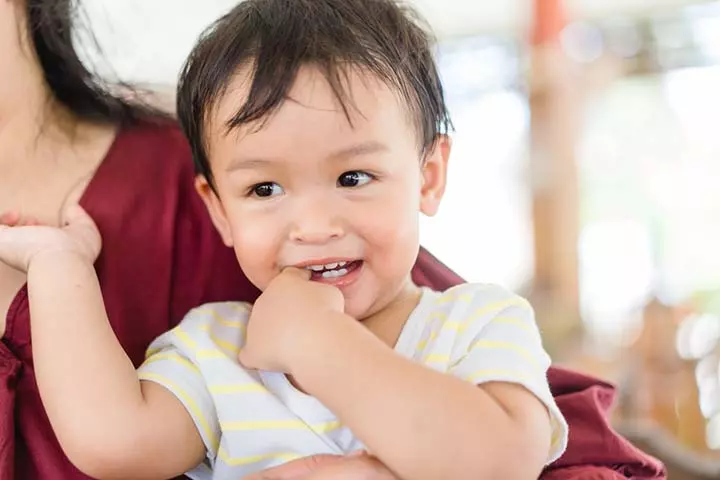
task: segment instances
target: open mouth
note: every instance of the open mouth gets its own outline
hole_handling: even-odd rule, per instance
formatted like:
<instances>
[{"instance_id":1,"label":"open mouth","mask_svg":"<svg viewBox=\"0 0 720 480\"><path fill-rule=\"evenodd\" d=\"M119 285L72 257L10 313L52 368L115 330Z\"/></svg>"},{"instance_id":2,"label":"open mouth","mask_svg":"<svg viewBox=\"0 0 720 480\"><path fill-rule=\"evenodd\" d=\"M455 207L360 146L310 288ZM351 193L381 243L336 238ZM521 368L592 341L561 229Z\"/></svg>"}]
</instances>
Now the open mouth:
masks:
<instances>
[{"instance_id":1,"label":"open mouth","mask_svg":"<svg viewBox=\"0 0 720 480\"><path fill-rule=\"evenodd\" d=\"M346 276L359 268L362 264L362 260L348 261L344 261L322 265L312 265L305 267L307 269L311 271L311 280L329 280L338 279Z\"/></svg>"}]
</instances>

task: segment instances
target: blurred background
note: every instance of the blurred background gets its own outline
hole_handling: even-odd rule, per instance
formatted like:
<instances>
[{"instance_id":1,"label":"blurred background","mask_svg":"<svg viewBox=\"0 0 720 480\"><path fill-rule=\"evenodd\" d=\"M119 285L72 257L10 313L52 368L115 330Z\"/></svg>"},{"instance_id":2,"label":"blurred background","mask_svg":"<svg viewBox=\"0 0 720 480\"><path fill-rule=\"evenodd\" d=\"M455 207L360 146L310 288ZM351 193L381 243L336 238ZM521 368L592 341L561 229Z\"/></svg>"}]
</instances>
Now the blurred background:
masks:
<instances>
[{"instance_id":1,"label":"blurred background","mask_svg":"<svg viewBox=\"0 0 720 480\"><path fill-rule=\"evenodd\" d=\"M613 420L618 429L669 464L672 479L720 478L720 254L720 19L720 1L654 0L416 0L438 36L438 58L456 130L448 193L440 215L423 221L422 244L468 280L500 283L531 298L548 347L557 363L607 378L620 387L620 397ZM85 46L86 60L110 80L120 79L156 92L152 99L171 108L176 73L201 30L236 3L232 0L85 0L85 18L96 35L77 39Z\"/></svg>"}]
</instances>

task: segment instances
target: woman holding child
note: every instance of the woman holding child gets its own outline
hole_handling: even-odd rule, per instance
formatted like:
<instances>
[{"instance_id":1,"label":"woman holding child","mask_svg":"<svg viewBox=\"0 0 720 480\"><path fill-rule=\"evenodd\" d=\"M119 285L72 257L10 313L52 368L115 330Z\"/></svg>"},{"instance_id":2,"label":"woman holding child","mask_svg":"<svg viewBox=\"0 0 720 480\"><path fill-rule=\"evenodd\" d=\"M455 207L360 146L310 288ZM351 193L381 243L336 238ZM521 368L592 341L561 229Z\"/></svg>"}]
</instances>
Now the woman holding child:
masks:
<instances>
[{"instance_id":1,"label":"woman holding child","mask_svg":"<svg viewBox=\"0 0 720 480\"><path fill-rule=\"evenodd\" d=\"M0 0L0 64L4 74L0 87L0 209L5 227L0 234L0 325L4 337L0 349L2 385L0 389L0 477L26 479L87 479L65 456L44 410L48 408L54 429L62 435L95 418L104 401L101 395L86 404L91 408L69 415L72 403L60 409L55 399L69 391L91 391L102 372L58 382L52 370L92 372L91 358L83 346L97 346L97 340L116 346L121 370L130 377L141 363L151 341L176 325L190 309L209 302L232 300L253 301L259 293L238 268L234 253L222 243L237 244L246 232L231 225L223 230L223 206L215 201L215 185L207 171L198 184L223 238L215 232L199 196L194 192L192 163L186 141L170 120L144 106L129 104L108 94L82 66L72 47L72 2L68 0ZM24 286L29 275L32 284L56 281L72 274L71 264L33 269L28 258L12 257L38 239L33 228L14 228L36 223L58 227L73 219L89 236L86 253L93 261L100 244L94 225L102 238L102 252L94 264L107 316L88 331L75 331L66 339L67 351L44 358L45 353L62 350L63 322L70 321L77 305L51 293L48 297ZM300 472L311 478L357 478L393 478L387 469L374 458L362 455L345 458L331 455L296 461L267 474L265 478L290 478ZM423 253L414 272L415 280L443 290L460 280ZM178 435L195 428L189 416L186 423L174 422ZM195 444L190 441L176 445L178 458ZM38 323L52 317L40 332L30 318L30 305ZM263 185L254 193L275 195L275 186ZM73 442L62 442L65 451L76 457ZM176 405L166 410L169 419L184 407ZM93 225L74 205L79 203L94 221ZM115 441L111 428L102 442ZM84 451L93 446L89 441L77 444ZM263 280L254 282L264 289L269 284ZM611 470L598 469L612 479ZM193 148L197 161L200 143ZM622 463L609 457L607 464ZM356 176L347 181L366 181ZM257 119L250 110L247 119ZM47 335L56 328L59 335Z\"/></svg>"}]
</instances>

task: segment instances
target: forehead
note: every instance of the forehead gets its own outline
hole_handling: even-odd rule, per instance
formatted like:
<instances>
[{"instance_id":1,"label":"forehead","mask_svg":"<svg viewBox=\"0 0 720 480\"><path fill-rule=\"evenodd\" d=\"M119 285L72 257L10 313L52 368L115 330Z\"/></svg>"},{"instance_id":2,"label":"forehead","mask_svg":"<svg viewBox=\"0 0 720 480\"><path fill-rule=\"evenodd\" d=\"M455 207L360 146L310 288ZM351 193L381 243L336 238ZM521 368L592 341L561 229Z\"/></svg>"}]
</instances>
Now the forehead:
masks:
<instances>
[{"instance_id":1,"label":"forehead","mask_svg":"<svg viewBox=\"0 0 720 480\"><path fill-rule=\"evenodd\" d=\"M273 113L254 124L244 125L228 133L227 125L246 101L250 87L251 77L250 68L239 71L209 116L207 126L207 144L211 159L219 155L230 146L242 147L244 151L255 149L274 150L280 153L284 150L318 150L324 148L342 147L349 142L375 140L386 144L391 148L418 148L417 135L407 106L403 104L399 94L379 79L358 69L349 69L342 78L342 102L321 70L308 66L301 68L286 98Z\"/></svg>"}]
</instances>

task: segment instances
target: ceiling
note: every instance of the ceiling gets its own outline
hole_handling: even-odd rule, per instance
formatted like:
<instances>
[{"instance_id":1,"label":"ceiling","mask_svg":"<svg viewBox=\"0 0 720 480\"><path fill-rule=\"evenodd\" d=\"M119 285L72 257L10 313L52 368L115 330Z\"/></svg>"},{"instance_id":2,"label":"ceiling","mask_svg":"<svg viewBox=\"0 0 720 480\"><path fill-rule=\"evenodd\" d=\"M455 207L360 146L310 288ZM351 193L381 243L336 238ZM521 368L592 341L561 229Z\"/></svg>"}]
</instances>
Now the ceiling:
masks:
<instances>
[{"instance_id":1,"label":"ceiling","mask_svg":"<svg viewBox=\"0 0 720 480\"><path fill-rule=\"evenodd\" d=\"M236 4L238 0L81 0L106 60L101 62L91 47L85 57L102 73L114 72L127 81L172 84L183 61L201 30L216 18ZM533 0L410 0L426 15L439 38L487 33L507 33L522 36L527 30L530 22ZM583 19L622 15L635 15L654 10L668 9L682 4L699 3L703 0L566 0L569 17L573 19ZM81 37L87 46L92 43Z\"/></svg>"}]
</instances>

